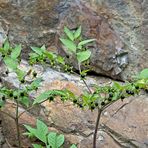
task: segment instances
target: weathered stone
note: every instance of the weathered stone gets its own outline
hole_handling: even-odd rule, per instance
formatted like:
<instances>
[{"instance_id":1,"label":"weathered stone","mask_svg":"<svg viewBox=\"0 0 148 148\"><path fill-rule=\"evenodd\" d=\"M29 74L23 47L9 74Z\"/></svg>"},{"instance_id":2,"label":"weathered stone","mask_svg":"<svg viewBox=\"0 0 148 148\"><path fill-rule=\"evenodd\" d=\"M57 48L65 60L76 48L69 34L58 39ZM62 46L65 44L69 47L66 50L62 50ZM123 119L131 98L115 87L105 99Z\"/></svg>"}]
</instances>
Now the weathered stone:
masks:
<instances>
[{"instance_id":1,"label":"weathered stone","mask_svg":"<svg viewBox=\"0 0 148 148\"><path fill-rule=\"evenodd\" d=\"M102 113L101 124L107 126L100 126L97 138L97 148L101 147L104 148L113 147L117 148L122 147L129 147L134 148L135 146L145 148L147 147L147 139L148 141L147 132L148 126L147 124L148 120L147 116L148 112L147 108L148 102L148 98L146 95L142 95L138 97L137 96L125 99L124 102L120 101L120 100L111 106ZM26 112L21 116L20 120L20 124L30 124L34 126L37 118L40 117L49 127L49 131L56 131L62 133L66 136L66 143L65 147L68 148L71 143L76 143L81 148L91 148L92 144L93 134L95 126L95 122L97 115L97 111L91 112L87 110L83 111L75 106L70 102L65 102L64 105L58 97L54 102L47 101L43 103L39 109L32 112ZM85 88L83 84L77 76L67 74L58 72L48 68L49 69L44 70L41 66L37 65L31 69L36 69L39 75L42 74L44 80L37 94L31 94L34 96L38 95L39 93L47 90L68 88L77 95L80 95ZM14 128L15 124L12 124L12 120L3 114L0 116L5 122L5 127L7 126L9 127L5 129L7 133L11 143L14 143L15 136L15 132ZM92 84L104 85L105 83L109 83L112 81L109 79L102 79L102 77L95 79L87 77L87 81L89 86ZM15 116L15 105L9 102L4 110L2 110L14 116ZM20 66L25 70L29 69L28 65L24 60ZM5 77L4 81L11 80L9 83L14 84L12 80L17 81L14 79L6 79ZM19 114L25 110L23 108L19 108ZM9 131L12 127L11 135ZM25 142L26 138L22 137ZM12 76L10 74L8 77ZM12 126L8 125L11 124Z\"/></svg>"},{"instance_id":2,"label":"weathered stone","mask_svg":"<svg viewBox=\"0 0 148 148\"><path fill-rule=\"evenodd\" d=\"M26 58L28 57L28 53L30 50L29 46L34 46L32 45L40 46L44 44L48 45L46 46L51 46L54 42L55 30L54 30L58 21L58 15L55 9L53 8L57 5L57 0L51 2L47 0L43 1L39 0L21 0L17 1L13 0L2 1L0 0L0 21L3 22L2 28L6 31L3 27L5 26L6 22L7 22L9 26L8 31L8 35L7 35L10 42L14 44L22 43L22 44L24 48L23 53L23 57Z\"/></svg>"},{"instance_id":3,"label":"weathered stone","mask_svg":"<svg viewBox=\"0 0 148 148\"><path fill-rule=\"evenodd\" d=\"M85 0L66 0L54 1L50 2L47 0L43 1L39 0L25 0L14 1L6 0L8 1L0 0L0 32L2 32L0 35L0 45L4 41L7 36L11 43L22 43L24 48L23 53L23 58L27 58L30 50L29 46L40 46L45 44L49 50L54 50L58 49L59 53L63 54L65 48L61 49L61 43L59 44L59 38L62 34L64 25L66 25L72 29L74 29L81 25L83 30L82 34L83 38L94 38L98 41L88 46L92 52L91 61L90 63L92 68L96 73L106 75L114 78L123 80L130 79L132 75L138 72L143 68L147 67L148 60L147 41L148 35L147 31L148 23L148 19L147 0L140 1L136 1L108 0L101 1L103 0L95 1ZM76 67L77 67L74 59L69 61Z\"/></svg>"},{"instance_id":4,"label":"weathered stone","mask_svg":"<svg viewBox=\"0 0 148 148\"><path fill-rule=\"evenodd\" d=\"M147 67L148 60L147 41L148 36L147 29L148 22L147 5L147 1L140 2L142 1L128 1L130 2L120 0L90 1L84 2L83 0L79 1L74 2L74 4L70 4L73 2L67 2L67 5L63 6L65 9L65 13L62 13L61 18L61 30L60 35L62 31L65 24L66 25L73 29L82 24L83 32L83 37L89 38L93 38L97 39L96 44L90 45L90 50L92 51L91 64L94 71L100 74L111 76L111 77L124 80L127 79L131 79L131 76L141 70Z\"/></svg>"},{"instance_id":5,"label":"weathered stone","mask_svg":"<svg viewBox=\"0 0 148 148\"><path fill-rule=\"evenodd\" d=\"M83 38L92 38L96 39L96 42L90 44L88 47L92 52L91 61L90 60L91 68L91 69L100 74L104 74L115 78L119 77L116 75L119 75L128 63L127 53L125 49L124 50L124 45L121 40L117 33L112 29L110 24L109 23L108 18L92 10L87 7L82 3L78 4L74 2L72 3L75 3L70 5L72 6L67 8L69 9L65 9L65 14L64 11L61 15L60 19L61 19L59 27L60 31L59 30L59 35L60 37L63 32L64 26L68 26L70 29L74 29L81 25L83 30ZM71 60L70 58L71 63L77 67L77 63L75 62L76 60L72 58ZM65 7L67 6L62 6Z\"/></svg>"}]
</instances>

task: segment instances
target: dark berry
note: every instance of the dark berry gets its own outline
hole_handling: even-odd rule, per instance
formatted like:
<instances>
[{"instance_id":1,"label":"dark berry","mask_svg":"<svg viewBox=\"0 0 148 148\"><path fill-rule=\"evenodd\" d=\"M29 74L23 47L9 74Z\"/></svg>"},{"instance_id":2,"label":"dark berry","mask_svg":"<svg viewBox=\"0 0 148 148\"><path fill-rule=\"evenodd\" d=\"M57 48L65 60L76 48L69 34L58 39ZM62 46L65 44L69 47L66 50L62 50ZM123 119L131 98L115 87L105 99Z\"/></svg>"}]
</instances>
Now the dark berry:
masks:
<instances>
[{"instance_id":1,"label":"dark berry","mask_svg":"<svg viewBox=\"0 0 148 148\"><path fill-rule=\"evenodd\" d=\"M83 108L83 105L81 104L78 105L80 106L78 107Z\"/></svg>"},{"instance_id":2,"label":"dark berry","mask_svg":"<svg viewBox=\"0 0 148 148\"><path fill-rule=\"evenodd\" d=\"M113 94L111 93L109 93L109 97L112 98L113 96Z\"/></svg>"},{"instance_id":3,"label":"dark berry","mask_svg":"<svg viewBox=\"0 0 148 148\"><path fill-rule=\"evenodd\" d=\"M81 78L84 79L85 77L85 75L81 75Z\"/></svg>"},{"instance_id":4,"label":"dark berry","mask_svg":"<svg viewBox=\"0 0 148 148\"><path fill-rule=\"evenodd\" d=\"M52 97L51 95L49 98L50 101L53 101L54 99L53 95Z\"/></svg>"},{"instance_id":5,"label":"dark berry","mask_svg":"<svg viewBox=\"0 0 148 148\"><path fill-rule=\"evenodd\" d=\"M22 78L21 83L25 83L25 80L23 79Z\"/></svg>"},{"instance_id":6,"label":"dark berry","mask_svg":"<svg viewBox=\"0 0 148 148\"><path fill-rule=\"evenodd\" d=\"M2 100L5 101L6 97L5 99L5 96L2 96Z\"/></svg>"},{"instance_id":7,"label":"dark berry","mask_svg":"<svg viewBox=\"0 0 148 148\"><path fill-rule=\"evenodd\" d=\"M43 61L46 62L46 59L44 57Z\"/></svg>"},{"instance_id":8,"label":"dark berry","mask_svg":"<svg viewBox=\"0 0 148 148\"><path fill-rule=\"evenodd\" d=\"M94 110L95 108L95 106L91 106L91 110Z\"/></svg>"},{"instance_id":9,"label":"dark berry","mask_svg":"<svg viewBox=\"0 0 148 148\"><path fill-rule=\"evenodd\" d=\"M90 104L93 104L93 101L91 101Z\"/></svg>"},{"instance_id":10,"label":"dark berry","mask_svg":"<svg viewBox=\"0 0 148 148\"><path fill-rule=\"evenodd\" d=\"M130 90L126 90L127 95L128 94L131 94L131 91Z\"/></svg>"},{"instance_id":11,"label":"dark berry","mask_svg":"<svg viewBox=\"0 0 148 148\"><path fill-rule=\"evenodd\" d=\"M33 77L36 77L37 75L37 73L35 72L33 72Z\"/></svg>"},{"instance_id":12,"label":"dark berry","mask_svg":"<svg viewBox=\"0 0 148 148\"><path fill-rule=\"evenodd\" d=\"M11 93L10 92L9 97L13 97L13 93Z\"/></svg>"},{"instance_id":13,"label":"dark berry","mask_svg":"<svg viewBox=\"0 0 148 148\"><path fill-rule=\"evenodd\" d=\"M5 74L8 75L8 73L10 72L6 71Z\"/></svg>"},{"instance_id":14,"label":"dark berry","mask_svg":"<svg viewBox=\"0 0 148 148\"><path fill-rule=\"evenodd\" d=\"M16 96L14 96L15 101L18 97Z\"/></svg>"},{"instance_id":15,"label":"dark berry","mask_svg":"<svg viewBox=\"0 0 148 148\"><path fill-rule=\"evenodd\" d=\"M36 58L36 62L39 62L38 58L37 60Z\"/></svg>"},{"instance_id":16,"label":"dark berry","mask_svg":"<svg viewBox=\"0 0 148 148\"><path fill-rule=\"evenodd\" d=\"M38 87L36 87L33 89L37 91L38 89Z\"/></svg>"},{"instance_id":17,"label":"dark berry","mask_svg":"<svg viewBox=\"0 0 148 148\"><path fill-rule=\"evenodd\" d=\"M20 95L22 97L26 96L25 95L24 92L21 92Z\"/></svg>"},{"instance_id":18,"label":"dark berry","mask_svg":"<svg viewBox=\"0 0 148 148\"><path fill-rule=\"evenodd\" d=\"M101 105L104 106L105 104L104 100L102 103L101 101Z\"/></svg>"},{"instance_id":19,"label":"dark berry","mask_svg":"<svg viewBox=\"0 0 148 148\"><path fill-rule=\"evenodd\" d=\"M72 70L69 68L67 68L67 72L70 72Z\"/></svg>"},{"instance_id":20,"label":"dark berry","mask_svg":"<svg viewBox=\"0 0 148 148\"><path fill-rule=\"evenodd\" d=\"M97 94L99 92L96 91L92 94Z\"/></svg>"},{"instance_id":21,"label":"dark berry","mask_svg":"<svg viewBox=\"0 0 148 148\"><path fill-rule=\"evenodd\" d=\"M61 97L61 101L64 101L65 100L64 97ZM53 100L52 99L52 101L53 101Z\"/></svg>"},{"instance_id":22,"label":"dark berry","mask_svg":"<svg viewBox=\"0 0 148 148\"><path fill-rule=\"evenodd\" d=\"M95 104L96 108L98 105L97 101Z\"/></svg>"},{"instance_id":23,"label":"dark berry","mask_svg":"<svg viewBox=\"0 0 148 148\"><path fill-rule=\"evenodd\" d=\"M3 53L2 57L4 58L5 56Z\"/></svg>"},{"instance_id":24,"label":"dark berry","mask_svg":"<svg viewBox=\"0 0 148 148\"><path fill-rule=\"evenodd\" d=\"M75 99L74 98L73 103L77 103L77 100Z\"/></svg>"},{"instance_id":25,"label":"dark berry","mask_svg":"<svg viewBox=\"0 0 148 148\"><path fill-rule=\"evenodd\" d=\"M1 84L2 80L0 77L0 82Z\"/></svg>"},{"instance_id":26,"label":"dark berry","mask_svg":"<svg viewBox=\"0 0 148 148\"><path fill-rule=\"evenodd\" d=\"M110 98L108 98L109 103L111 101L113 100Z\"/></svg>"},{"instance_id":27,"label":"dark berry","mask_svg":"<svg viewBox=\"0 0 148 148\"><path fill-rule=\"evenodd\" d=\"M125 96L122 95L121 98L121 100L125 99Z\"/></svg>"},{"instance_id":28,"label":"dark berry","mask_svg":"<svg viewBox=\"0 0 148 148\"><path fill-rule=\"evenodd\" d=\"M139 89L139 86L135 86L136 89Z\"/></svg>"},{"instance_id":29,"label":"dark berry","mask_svg":"<svg viewBox=\"0 0 148 148\"><path fill-rule=\"evenodd\" d=\"M134 95L134 91L131 91L130 94L133 95Z\"/></svg>"},{"instance_id":30,"label":"dark berry","mask_svg":"<svg viewBox=\"0 0 148 148\"><path fill-rule=\"evenodd\" d=\"M66 58L69 58L69 55L66 55Z\"/></svg>"},{"instance_id":31,"label":"dark berry","mask_svg":"<svg viewBox=\"0 0 148 148\"><path fill-rule=\"evenodd\" d=\"M145 92L148 93L148 89L145 89Z\"/></svg>"}]
</instances>

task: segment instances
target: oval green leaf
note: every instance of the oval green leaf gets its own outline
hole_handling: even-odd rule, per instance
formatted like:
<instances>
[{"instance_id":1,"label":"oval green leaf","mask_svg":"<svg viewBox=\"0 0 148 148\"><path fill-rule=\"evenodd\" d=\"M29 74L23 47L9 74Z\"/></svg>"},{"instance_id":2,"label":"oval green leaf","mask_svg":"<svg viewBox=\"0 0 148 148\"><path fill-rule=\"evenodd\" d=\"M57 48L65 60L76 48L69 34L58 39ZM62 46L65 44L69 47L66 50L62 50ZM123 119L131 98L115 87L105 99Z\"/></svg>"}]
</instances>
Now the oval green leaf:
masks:
<instances>
[{"instance_id":1,"label":"oval green leaf","mask_svg":"<svg viewBox=\"0 0 148 148\"><path fill-rule=\"evenodd\" d=\"M76 53L76 46L71 40L65 39L60 38L60 40L70 52Z\"/></svg>"},{"instance_id":2,"label":"oval green leaf","mask_svg":"<svg viewBox=\"0 0 148 148\"><path fill-rule=\"evenodd\" d=\"M91 55L91 51L87 50L86 51L78 52L77 55L77 59L79 63L81 63L89 59Z\"/></svg>"},{"instance_id":3,"label":"oval green leaf","mask_svg":"<svg viewBox=\"0 0 148 148\"><path fill-rule=\"evenodd\" d=\"M11 54L11 58L15 59L19 57L21 52L21 44L17 45L16 46L14 49L13 48Z\"/></svg>"},{"instance_id":4,"label":"oval green leaf","mask_svg":"<svg viewBox=\"0 0 148 148\"><path fill-rule=\"evenodd\" d=\"M89 43L95 41L95 39L90 39L82 41L78 44L78 47L80 47Z\"/></svg>"},{"instance_id":5,"label":"oval green leaf","mask_svg":"<svg viewBox=\"0 0 148 148\"><path fill-rule=\"evenodd\" d=\"M72 31L71 31L66 27L64 27L64 31L70 40L73 41L74 40L74 36Z\"/></svg>"}]
</instances>

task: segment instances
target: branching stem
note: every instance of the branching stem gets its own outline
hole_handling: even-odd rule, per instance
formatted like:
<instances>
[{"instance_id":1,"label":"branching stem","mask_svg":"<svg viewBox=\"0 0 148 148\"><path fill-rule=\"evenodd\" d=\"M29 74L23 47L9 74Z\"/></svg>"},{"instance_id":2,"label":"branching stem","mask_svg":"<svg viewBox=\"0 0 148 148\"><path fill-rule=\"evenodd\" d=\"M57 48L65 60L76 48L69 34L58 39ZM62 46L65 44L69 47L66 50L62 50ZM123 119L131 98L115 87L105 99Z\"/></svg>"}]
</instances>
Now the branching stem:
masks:
<instances>
[{"instance_id":1,"label":"branching stem","mask_svg":"<svg viewBox=\"0 0 148 148\"><path fill-rule=\"evenodd\" d=\"M15 120L16 124L17 136L18 144L18 148L21 148L21 139L20 135L19 122L19 105L18 101L15 102L17 103L16 110L16 119Z\"/></svg>"},{"instance_id":2,"label":"branching stem","mask_svg":"<svg viewBox=\"0 0 148 148\"><path fill-rule=\"evenodd\" d=\"M101 116L102 110L100 109L98 109L98 113L96 122L95 129L93 136L93 148L96 148L96 144L97 136L98 128Z\"/></svg>"}]
</instances>

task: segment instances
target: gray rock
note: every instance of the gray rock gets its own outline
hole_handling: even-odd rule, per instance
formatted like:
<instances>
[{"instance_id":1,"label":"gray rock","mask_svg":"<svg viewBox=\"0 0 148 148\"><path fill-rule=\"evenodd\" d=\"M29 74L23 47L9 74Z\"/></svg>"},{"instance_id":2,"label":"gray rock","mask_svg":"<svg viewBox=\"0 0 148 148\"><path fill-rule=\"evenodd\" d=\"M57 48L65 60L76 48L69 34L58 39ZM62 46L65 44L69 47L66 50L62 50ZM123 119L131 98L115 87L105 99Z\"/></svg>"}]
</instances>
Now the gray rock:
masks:
<instances>
[{"instance_id":1,"label":"gray rock","mask_svg":"<svg viewBox=\"0 0 148 148\"><path fill-rule=\"evenodd\" d=\"M12 44L19 43L23 43L23 53L22 57L27 58L30 51L29 46L40 46L44 44L47 46L48 50L52 50L57 51L64 56L66 51L61 45L58 38L63 34L63 28L65 25L73 29L81 25L83 29L83 33L82 34L83 38L94 38L97 40L95 44L90 44L88 47L92 52L91 60L90 61L91 67L96 73L111 77L115 79L125 80L130 79L132 75L147 67L148 59L147 41L148 35L148 15L148 11L147 7L148 3L146 0L140 1L105 0L104 1L100 0L93 1L87 0L74 0L76 1L68 0L56 0L51 2L47 0L42 1L40 0L22 0L16 1L11 0L3 1L5 0L0 0L0 45L4 41L7 36ZM77 65L73 57L72 56L70 60L76 69Z\"/></svg>"}]
</instances>

